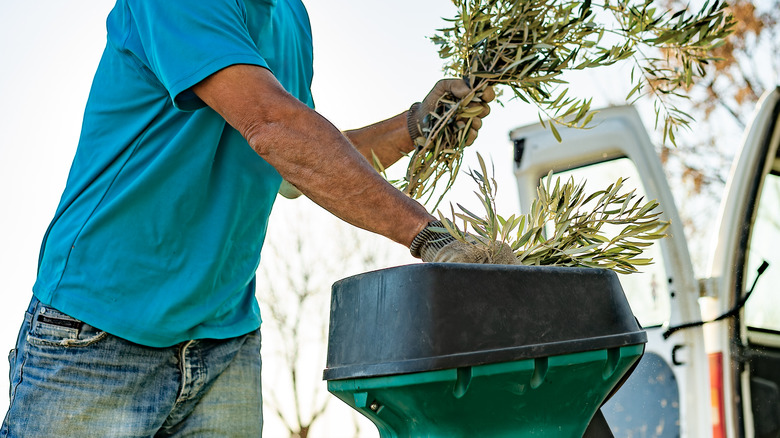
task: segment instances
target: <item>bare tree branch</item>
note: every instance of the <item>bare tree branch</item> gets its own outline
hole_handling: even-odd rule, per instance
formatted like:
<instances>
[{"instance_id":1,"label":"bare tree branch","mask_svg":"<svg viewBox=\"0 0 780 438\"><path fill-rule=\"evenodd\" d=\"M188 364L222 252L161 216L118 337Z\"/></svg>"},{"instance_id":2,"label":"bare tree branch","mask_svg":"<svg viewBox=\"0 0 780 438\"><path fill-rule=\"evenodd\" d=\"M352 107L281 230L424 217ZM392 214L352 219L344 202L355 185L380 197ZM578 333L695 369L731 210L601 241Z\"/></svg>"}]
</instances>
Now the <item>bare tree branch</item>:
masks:
<instances>
[{"instance_id":1,"label":"bare tree branch","mask_svg":"<svg viewBox=\"0 0 780 438\"><path fill-rule=\"evenodd\" d=\"M258 272L258 288L265 328L271 333L264 333L264 340L272 335L279 345L269 355L265 353L264 362L275 361L283 370L282 378L274 379L274 384L267 386L266 408L285 425L290 438L305 438L311 435L319 422L327 413L333 397L327 392L325 383L319 380L325 360L329 297L332 283L343 277L376 268L385 258L381 245L367 239L366 232L357 230L332 218L333 226L313 220L294 229L283 228L292 222L280 218L282 234L275 234L266 244L263 255L264 262ZM305 200L298 200L292 214L299 218L309 217L311 208L319 208ZM328 228L327 237L320 233L316 239L311 238L314 232Z\"/></svg>"}]
</instances>

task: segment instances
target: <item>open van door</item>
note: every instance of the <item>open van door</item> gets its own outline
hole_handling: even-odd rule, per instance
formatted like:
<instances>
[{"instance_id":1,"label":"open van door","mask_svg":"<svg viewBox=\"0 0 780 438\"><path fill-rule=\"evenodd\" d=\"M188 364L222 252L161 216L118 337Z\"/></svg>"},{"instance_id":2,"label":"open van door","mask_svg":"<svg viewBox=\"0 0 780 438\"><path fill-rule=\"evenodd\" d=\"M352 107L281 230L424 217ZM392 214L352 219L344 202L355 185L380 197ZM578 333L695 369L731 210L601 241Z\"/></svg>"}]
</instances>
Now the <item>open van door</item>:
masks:
<instances>
[{"instance_id":1,"label":"open van door","mask_svg":"<svg viewBox=\"0 0 780 438\"><path fill-rule=\"evenodd\" d=\"M656 261L641 273L618 276L634 313L647 332L648 340L645 354L631 377L602 409L615 437L681 437L695 438L711 436L713 430L710 400L710 382L702 326L676 331L667 338L662 335L668 327L701 320L698 302L699 293L681 223L659 159L636 110L628 105L601 110L594 119L589 129L560 129L561 142L556 141L550 131L537 124L516 129L509 134L515 148L515 171L519 190L521 207L526 213L536 195L536 187L550 170L564 180L573 175L576 181L587 180L585 192L590 193L605 188L620 177L629 177L623 186L628 189L635 188L648 199L657 199L663 212L662 219L670 221L668 236L651 247L648 254Z\"/></svg>"},{"instance_id":2,"label":"open van door","mask_svg":"<svg viewBox=\"0 0 780 438\"><path fill-rule=\"evenodd\" d=\"M775 438L780 436L780 318L780 155L778 151L780 138L780 89L772 89L762 97L744 137L742 147L732 169L722 207L719 230L711 264L710 279L704 292L711 308L709 318L728 313L732 316L705 326L709 349L723 353L713 365L713 373L722 380L722 394L713 394L721 399L719 410L724 419L720 436L737 437Z\"/></svg>"}]
</instances>

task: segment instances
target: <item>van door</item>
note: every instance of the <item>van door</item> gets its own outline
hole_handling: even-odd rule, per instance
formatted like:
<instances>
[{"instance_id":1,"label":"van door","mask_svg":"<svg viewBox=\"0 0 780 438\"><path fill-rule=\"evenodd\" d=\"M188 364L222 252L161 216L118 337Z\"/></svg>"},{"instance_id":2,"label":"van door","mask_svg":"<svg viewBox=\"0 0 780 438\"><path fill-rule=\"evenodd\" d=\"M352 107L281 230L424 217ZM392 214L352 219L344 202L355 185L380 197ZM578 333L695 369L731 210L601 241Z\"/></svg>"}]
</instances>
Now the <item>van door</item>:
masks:
<instances>
[{"instance_id":1,"label":"van door","mask_svg":"<svg viewBox=\"0 0 780 438\"><path fill-rule=\"evenodd\" d=\"M780 92L779 88L768 91L759 102L730 175L722 207L719 231L711 265L711 287L708 292L713 303L714 315L723 314L731 310L735 316L710 325L713 334L707 342L724 352L715 368L722 381L722 413L725 418L724 431L727 437L780 437L780 316L780 155L777 148L780 143Z\"/></svg>"},{"instance_id":2,"label":"van door","mask_svg":"<svg viewBox=\"0 0 780 438\"><path fill-rule=\"evenodd\" d=\"M671 222L667 237L652 246L649 251L655 262L640 273L620 276L621 283L634 313L647 332L648 342L644 356L634 373L602 410L615 436L681 437L700 438L712 434L709 377L701 327L677 331L666 340L663 336L664 328L701 319L697 298L699 293L681 223L659 159L636 110L628 105L601 110L594 119L589 129L560 129L561 143L549 131L538 124L516 129L509 134L515 148L515 170L522 209L526 211L535 197L537 184L551 171L565 180L572 175L576 181L586 180L585 192L593 192L605 188L620 177L629 177L624 186L636 189L648 199L657 199L663 211L663 219Z\"/></svg>"}]
</instances>

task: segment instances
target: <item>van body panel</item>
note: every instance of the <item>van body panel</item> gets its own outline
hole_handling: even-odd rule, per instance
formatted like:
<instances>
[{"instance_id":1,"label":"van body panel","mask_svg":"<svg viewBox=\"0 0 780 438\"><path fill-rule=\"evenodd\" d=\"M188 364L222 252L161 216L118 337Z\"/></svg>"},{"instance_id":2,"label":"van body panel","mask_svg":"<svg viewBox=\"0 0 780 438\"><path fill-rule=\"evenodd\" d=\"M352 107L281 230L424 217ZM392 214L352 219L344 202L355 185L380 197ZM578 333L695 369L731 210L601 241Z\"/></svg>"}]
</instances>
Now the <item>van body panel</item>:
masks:
<instances>
[{"instance_id":1,"label":"van body panel","mask_svg":"<svg viewBox=\"0 0 780 438\"><path fill-rule=\"evenodd\" d=\"M777 156L780 142L780 87L765 93L759 101L750 122L743 135L742 143L735 158L725 190L710 268L710 277L715 284L715 294L718 315L738 307L737 316L713 324L715 332L708 342L724 352L722 363L726 436L733 437L752 436L759 437L780 435L780 375L772 370L780 369L780 302L777 289L780 279L780 258L773 257L780 242L780 225L773 223L775 216L780 222L780 197L777 192L780 179L780 161ZM763 274L757 274L757 265L765 260L769 264ZM744 308L739 308L745 296L754 288L755 293L745 301Z\"/></svg>"}]
</instances>

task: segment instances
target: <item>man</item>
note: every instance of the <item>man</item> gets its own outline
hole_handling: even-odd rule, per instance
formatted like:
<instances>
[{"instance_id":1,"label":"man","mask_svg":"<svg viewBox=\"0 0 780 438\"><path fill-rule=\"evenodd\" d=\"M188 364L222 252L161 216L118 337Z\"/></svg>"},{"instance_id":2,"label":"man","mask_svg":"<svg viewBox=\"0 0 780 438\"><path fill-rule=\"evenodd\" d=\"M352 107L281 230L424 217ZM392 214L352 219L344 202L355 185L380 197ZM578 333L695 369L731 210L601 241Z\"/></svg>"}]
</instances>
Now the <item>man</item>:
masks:
<instances>
[{"instance_id":1,"label":"man","mask_svg":"<svg viewBox=\"0 0 780 438\"><path fill-rule=\"evenodd\" d=\"M342 133L314 111L310 92L312 47L308 18L301 0L222 0L180 1L119 0L107 19L107 45L95 76L85 112L80 142L60 204L43 241L34 293L11 358L11 403L0 433L1 437L260 436L262 425L260 381L260 317L255 295L255 274L270 212L282 177L319 205L351 224L387 236L426 260L472 260L469 247L430 230L433 218L422 206L387 184L365 159L373 153L387 166L412 149L421 120L446 93L460 98L471 92L463 80L440 81L422 102L394 117L362 129ZM471 142L482 122L475 119Z\"/></svg>"}]
</instances>

